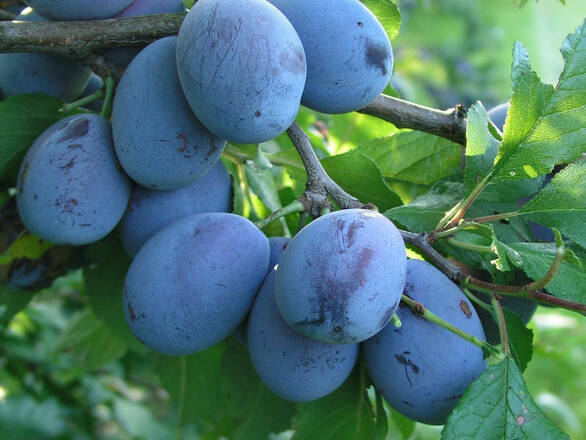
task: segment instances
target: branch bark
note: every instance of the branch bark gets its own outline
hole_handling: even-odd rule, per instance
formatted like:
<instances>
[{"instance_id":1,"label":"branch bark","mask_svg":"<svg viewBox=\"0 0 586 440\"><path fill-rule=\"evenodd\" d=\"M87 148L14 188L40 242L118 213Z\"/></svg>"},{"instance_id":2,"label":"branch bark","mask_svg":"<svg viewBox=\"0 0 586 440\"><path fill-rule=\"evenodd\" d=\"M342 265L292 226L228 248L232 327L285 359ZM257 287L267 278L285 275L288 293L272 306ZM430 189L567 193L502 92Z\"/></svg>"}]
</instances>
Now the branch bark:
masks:
<instances>
[{"instance_id":1,"label":"branch bark","mask_svg":"<svg viewBox=\"0 0 586 440\"><path fill-rule=\"evenodd\" d=\"M177 35L185 13L174 13L112 19L72 22L0 22L0 52L35 52L52 54L76 58L96 69L103 61L99 56L104 49L131 46L144 46L158 39L168 36ZM460 106L447 110L439 110L422 106L403 100L381 94L374 102L358 111L389 122L400 128L409 128L433 134L453 141L465 146L466 121L464 108ZM106 76L111 73L106 67L100 67L97 73Z\"/></svg>"},{"instance_id":2,"label":"branch bark","mask_svg":"<svg viewBox=\"0 0 586 440\"><path fill-rule=\"evenodd\" d=\"M439 110L419 105L400 99L384 95L380 95L375 101L359 111L361 113L370 115L387 121L399 128L409 128L433 134L453 141L462 145L466 145L466 125L465 110L463 106L459 105L454 108L447 110Z\"/></svg>"}]
</instances>

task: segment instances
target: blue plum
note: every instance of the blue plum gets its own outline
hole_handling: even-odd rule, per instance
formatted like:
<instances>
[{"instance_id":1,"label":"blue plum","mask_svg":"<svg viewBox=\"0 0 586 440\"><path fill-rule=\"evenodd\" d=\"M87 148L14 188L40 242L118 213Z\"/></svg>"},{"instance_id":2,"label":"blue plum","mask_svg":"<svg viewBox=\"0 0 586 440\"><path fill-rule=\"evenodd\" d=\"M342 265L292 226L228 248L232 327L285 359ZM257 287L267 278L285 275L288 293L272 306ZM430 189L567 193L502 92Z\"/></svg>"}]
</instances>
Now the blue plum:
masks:
<instances>
[{"instance_id":1,"label":"blue plum","mask_svg":"<svg viewBox=\"0 0 586 440\"><path fill-rule=\"evenodd\" d=\"M68 117L49 127L34 143L25 156L20 168L17 184L17 200L20 217L27 228L36 235L52 243L61 244L80 245L97 241L112 231L124 213L130 194L130 181L121 171L113 149L110 122L94 114L81 114Z\"/></svg>"},{"instance_id":2,"label":"blue plum","mask_svg":"<svg viewBox=\"0 0 586 440\"><path fill-rule=\"evenodd\" d=\"M253 299L265 276L269 260L269 241L256 226L244 217L226 213L207 213L186 217L168 226L153 236L140 250L133 260L125 281L124 298L124 309L129 327L137 338L157 352L172 355L184 355L194 353L216 344L233 332L245 318L252 305Z\"/></svg>"},{"instance_id":3,"label":"blue plum","mask_svg":"<svg viewBox=\"0 0 586 440\"><path fill-rule=\"evenodd\" d=\"M400 329L390 324L363 345L367 367L375 387L385 398L392 407L407 417L426 424L443 424L471 382L485 370L486 363L481 349L450 332L412 313L408 307L401 306L397 313L402 322ZM440 271L428 263L420 260L409 260L405 293L409 297L424 304L428 310L462 330L484 341L484 334L481 323L472 305L460 289Z\"/></svg>"},{"instance_id":4,"label":"blue plum","mask_svg":"<svg viewBox=\"0 0 586 440\"><path fill-rule=\"evenodd\" d=\"M253 365L261 379L271 390L284 399L297 402L311 401L331 393L341 385L351 372L358 356L359 344L344 345L336 344L327 344L310 339L293 331L282 319L275 301L275 269L267 277L255 300L248 322L248 348Z\"/></svg>"},{"instance_id":5,"label":"blue plum","mask_svg":"<svg viewBox=\"0 0 586 440\"><path fill-rule=\"evenodd\" d=\"M406 267L406 251L402 237L392 222L379 213L361 209L350 209L330 213L315 220L299 232L291 241L281 256L276 274L276 301L284 320L297 332L313 339L327 343L349 344L362 341L376 334L389 322L399 303L405 283Z\"/></svg>"},{"instance_id":6,"label":"blue plum","mask_svg":"<svg viewBox=\"0 0 586 440\"><path fill-rule=\"evenodd\" d=\"M280 259L281 255L288 245L291 239L287 237L269 237L270 250L270 254L269 273L273 269L275 265L277 265Z\"/></svg>"},{"instance_id":7,"label":"blue plum","mask_svg":"<svg viewBox=\"0 0 586 440\"><path fill-rule=\"evenodd\" d=\"M24 0L28 5L33 8L36 13L50 20L57 21L103 19L113 17L131 4L133 0L102 0L98 1L94 0Z\"/></svg>"},{"instance_id":8,"label":"blue plum","mask_svg":"<svg viewBox=\"0 0 586 440\"><path fill-rule=\"evenodd\" d=\"M115 148L121 164L130 177L142 186L159 189L172 189L182 187L194 181L213 166L219 158L227 142L216 137L200 123L191 110L185 98L179 82L175 60L177 37L168 37L156 41L143 49L126 70L119 83L113 105L112 123Z\"/></svg>"},{"instance_id":9,"label":"blue plum","mask_svg":"<svg viewBox=\"0 0 586 440\"><path fill-rule=\"evenodd\" d=\"M208 212L230 212L232 203L230 177L222 162L218 161L205 175L193 183L185 187L169 191L157 191L138 186L133 189L128 207L119 225L120 237L125 248L130 255L134 256L146 241L162 228L184 217L191 215Z\"/></svg>"},{"instance_id":10,"label":"blue plum","mask_svg":"<svg viewBox=\"0 0 586 440\"><path fill-rule=\"evenodd\" d=\"M7 53L0 55L0 89L2 96L7 97L23 93L44 93L68 101L74 100L81 94L89 80L91 73L89 68L72 59L48 54L30 53ZM16 20L27 21L42 21L46 20L34 13L25 11L26 12L18 16Z\"/></svg>"},{"instance_id":11,"label":"blue plum","mask_svg":"<svg viewBox=\"0 0 586 440\"><path fill-rule=\"evenodd\" d=\"M390 79L393 67L393 58L391 45L384 29L373 14L358 0L321 0L317 3L313 0L268 0L273 4L290 20L302 41L307 59L307 78L302 100L303 105L318 111L328 113L344 113L359 109L369 104L384 90Z\"/></svg>"},{"instance_id":12,"label":"blue plum","mask_svg":"<svg viewBox=\"0 0 586 440\"><path fill-rule=\"evenodd\" d=\"M134 0L132 4L115 16L115 18L130 17L153 14L172 13L185 11L185 7L182 0ZM140 52L140 48L130 47L120 47L122 48L110 49L105 52L105 60L113 64L120 70L124 70L136 55Z\"/></svg>"},{"instance_id":13,"label":"blue plum","mask_svg":"<svg viewBox=\"0 0 586 440\"><path fill-rule=\"evenodd\" d=\"M202 123L218 136L237 143L256 143L268 140L284 132L294 120L298 111L306 77L306 64L304 50L297 34L287 19L274 6L263 0L199 0L187 15L179 31L177 50L177 64L182 86L190 106Z\"/></svg>"}]
</instances>

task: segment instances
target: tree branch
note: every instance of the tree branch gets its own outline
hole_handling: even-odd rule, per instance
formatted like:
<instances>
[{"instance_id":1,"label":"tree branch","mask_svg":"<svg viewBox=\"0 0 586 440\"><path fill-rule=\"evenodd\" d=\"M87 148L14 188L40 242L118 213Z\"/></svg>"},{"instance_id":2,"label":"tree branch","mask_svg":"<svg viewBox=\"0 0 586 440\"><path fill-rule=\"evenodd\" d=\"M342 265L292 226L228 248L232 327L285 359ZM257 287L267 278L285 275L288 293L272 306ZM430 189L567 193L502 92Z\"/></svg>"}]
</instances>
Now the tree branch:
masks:
<instances>
[{"instance_id":1,"label":"tree branch","mask_svg":"<svg viewBox=\"0 0 586 440\"><path fill-rule=\"evenodd\" d=\"M46 53L83 59L88 58L92 52L100 51L101 49L132 46L144 46L156 40L167 36L176 35L186 13L174 13L101 20L57 22L0 22L0 52L29 52Z\"/></svg>"},{"instance_id":2,"label":"tree branch","mask_svg":"<svg viewBox=\"0 0 586 440\"><path fill-rule=\"evenodd\" d=\"M100 75L107 76L111 74L107 68L95 68L104 62L97 56L105 49L110 48L134 46L144 46L158 39L168 36L177 35L185 13L174 13L102 20L62 22L0 22L0 52L39 52L76 58L88 64ZM445 111L426 107L381 94L374 102L358 111L384 120L400 128L409 128L425 132L449 139L462 145L466 143L466 127L465 110L461 105Z\"/></svg>"},{"instance_id":3,"label":"tree branch","mask_svg":"<svg viewBox=\"0 0 586 440\"><path fill-rule=\"evenodd\" d=\"M384 95L380 95L376 100L357 112L370 115L387 121L399 128L409 128L433 134L453 141L462 145L466 145L466 112L463 106L459 105L454 108L443 111L419 105L400 99Z\"/></svg>"}]
</instances>

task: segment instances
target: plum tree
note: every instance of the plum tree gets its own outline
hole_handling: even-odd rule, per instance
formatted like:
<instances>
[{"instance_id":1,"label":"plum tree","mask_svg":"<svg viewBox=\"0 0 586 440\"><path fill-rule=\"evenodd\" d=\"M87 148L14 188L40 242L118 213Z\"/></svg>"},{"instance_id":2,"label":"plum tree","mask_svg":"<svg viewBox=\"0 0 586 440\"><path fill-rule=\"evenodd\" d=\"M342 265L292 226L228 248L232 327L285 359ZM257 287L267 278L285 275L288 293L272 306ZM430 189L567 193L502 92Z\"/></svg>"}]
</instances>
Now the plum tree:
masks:
<instances>
[{"instance_id":1,"label":"plum tree","mask_svg":"<svg viewBox=\"0 0 586 440\"><path fill-rule=\"evenodd\" d=\"M24 93L44 93L65 100L74 100L81 94L89 80L91 73L89 68L72 59L59 56L39 53L2 53L0 57L0 92L6 97ZM45 21L42 17L28 10L16 18L21 21Z\"/></svg>"},{"instance_id":2,"label":"plum tree","mask_svg":"<svg viewBox=\"0 0 586 440\"><path fill-rule=\"evenodd\" d=\"M248 322L248 349L253 364L262 381L274 392L282 398L297 402L304 402L314 400L331 393L341 385L351 372L358 356L359 344L327 344L310 339L295 332L283 321L275 301L275 272L274 268L266 278L255 300Z\"/></svg>"},{"instance_id":3,"label":"plum tree","mask_svg":"<svg viewBox=\"0 0 586 440\"><path fill-rule=\"evenodd\" d=\"M410 309L402 306L397 313L402 323L400 329L390 324L364 344L366 365L375 386L393 408L411 419L428 424L443 424L470 383L484 371L486 364L481 349L456 335L412 313ZM441 272L429 263L418 260L408 260L405 294L414 300L423 303L428 310L462 330L484 341L484 333L479 319L472 305L460 289Z\"/></svg>"},{"instance_id":4,"label":"plum tree","mask_svg":"<svg viewBox=\"0 0 586 440\"><path fill-rule=\"evenodd\" d=\"M182 0L134 0L128 7L114 17L115 18L130 17L153 14L171 13L184 11L185 7ZM139 53L140 49L133 47L124 47L120 48L110 49L105 52L105 57L106 61L113 64L121 71L125 69L135 56Z\"/></svg>"},{"instance_id":5,"label":"plum tree","mask_svg":"<svg viewBox=\"0 0 586 440\"><path fill-rule=\"evenodd\" d=\"M200 123L191 110L183 94L179 81L175 60L177 37L168 37L156 41L145 48L133 61L126 70L119 84L113 106L112 122L114 143L121 164L130 177L142 186L159 189L172 189L187 185L195 180L214 165L219 158L227 142L216 137Z\"/></svg>"},{"instance_id":6,"label":"plum tree","mask_svg":"<svg viewBox=\"0 0 586 440\"><path fill-rule=\"evenodd\" d=\"M390 42L383 28L376 18L363 4L356 0L322 0L317 4L311 0L269 0L290 20L302 41L307 59L307 78L301 104L318 111L328 113L344 113L359 109L370 103L384 90L390 79L393 67L393 57Z\"/></svg>"},{"instance_id":7,"label":"plum tree","mask_svg":"<svg viewBox=\"0 0 586 440\"><path fill-rule=\"evenodd\" d=\"M119 225L120 237L125 248L130 255L134 256L146 241L162 228L184 217L191 215L208 212L230 212L232 203L230 177L222 162L218 161L207 173L191 184L179 189L167 191L155 191L139 186L135 186L132 191L128 207Z\"/></svg>"},{"instance_id":8,"label":"plum tree","mask_svg":"<svg viewBox=\"0 0 586 440\"><path fill-rule=\"evenodd\" d=\"M361 209L349 209L328 214L317 219L300 231L291 241L281 256L276 277L276 302L286 323L302 335L324 342L346 344L359 342L373 336L389 322L399 303L405 282L406 264L406 252L403 240L394 224L379 213Z\"/></svg>"},{"instance_id":9,"label":"plum tree","mask_svg":"<svg viewBox=\"0 0 586 440\"><path fill-rule=\"evenodd\" d=\"M298 111L306 76L306 63L303 47L296 32L281 12L265 0L199 0L183 21L179 32L177 50L177 64L182 86L190 106L202 123L218 136L237 143L255 143L271 139L285 131L293 122Z\"/></svg>"},{"instance_id":10,"label":"plum tree","mask_svg":"<svg viewBox=\"0 0 586 440\"><path fill-rule=\"evenodd\" d=\"M52 243L77 245L86 244L100 239L113 230L123 214L130 196L130 181L120 170L112 145L110 123L98 115L82 114L68 117L49 127L34 143L27 153L20 167L17 184L17 200L20 217L28 229L38 236Z\"/></svg>"},{"instance_id":11,"label":"plum tree","mask_svg":"<svg viewBox=\"0 0 586 440\"><path fill-rule=\"evenodd\" d=\"M183 355L197 352L217 343L232 333L244 319L252 304L254 296L266 275L269 259L269 241L256 226L244 217L226 213L207 213L186 217L168 226L153 236L140 250L135 257L126 276L124 292L124 308L127 321L134 335L153 350L169 355Z\"/></svg>"},{"instance_id":12,"label":"plum tree","mask_svg":"<svg viewBox=\"0 0 586 440\"><path fill-rule=\"evenodd\" d=\"M84 20L109 18L113 17L131 4L133 0L102 0L97 2L94 0L25 0L25 2L34 9L36 13L50 20Z\"/></svg>"}]
</instances>

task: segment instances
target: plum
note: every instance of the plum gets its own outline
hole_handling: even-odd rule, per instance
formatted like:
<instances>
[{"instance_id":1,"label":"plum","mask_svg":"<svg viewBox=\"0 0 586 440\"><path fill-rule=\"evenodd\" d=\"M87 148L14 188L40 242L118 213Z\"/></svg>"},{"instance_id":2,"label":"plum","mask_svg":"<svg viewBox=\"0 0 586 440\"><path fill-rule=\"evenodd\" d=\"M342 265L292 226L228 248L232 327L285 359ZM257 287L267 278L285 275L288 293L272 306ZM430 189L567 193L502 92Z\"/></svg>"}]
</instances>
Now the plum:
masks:
<instances>
[{"instance_id":1,"label":"plum","mask_svg":"<svg viewBox=\"0 0 586 440\"><path fill-rule=\"evenodd\" d=\"M133 260L125 280L124 297L124 309L128 324L135 336L147 346L160 353L172 355L186 355L202 350L219 342L233 332L246 316L252 304L254 296L266 275L266 268L269 262L269 241L256 226L244 217L227 213L206 213L186 217L166 227L156 234L142 247Z\"/></svg>"},{"instance_id":2,"label":"plum","mask_svg":"<svg viewBox=\"0 0 586 440\"><path fill-rule=\"evenodd\" d=\"M237 143L257 143L271 139L285 131L294 120L298 111L306 77L306 63L303 47L295 30L279 10L264 0L199 0L187 15L179 31L177 50L177 63L180 80L187 99L195 114L206 127L218 136Z\"/></svg>"},{"instance_id":3,"label":"plum","mask_svg":"<svg viewBox=\"0 0 586 440\"><path fill-rule=\"evenodd\" d=\"M186 10L182 0L134 0L132 4L115 16L115 18L130 17L145 15L181 12ZM120 48L110 49L105 52L105 57L106 61L115 65L120 71L124 70L136 55L140 52L140 48L132 47L122 47Z\"/></svg>"},{"instance_id":4,"label":"plum","mask_svg":"<svg viewBox=\"0 0 586 440\"><path fill-rule=\"evenodd\" d=\"M428 424L443 424L471 382L481 374L487 366L480 348L452 333L416 315L407 306L401 306L397 313L403 325L398 328L391 324L363 344L366 364L374 385L393 408L410 419ZM474 308L460 289L442 273L429 263L418 260L408 260L405 294L424 305L431 312L462 330L484 341L484 334L480 320Z\"/></svg>"},{"instance_id":5,"label":"plum","mask_svg":"<svg viewBox=\"0 0 586 440\"><path fill-rule=\"evenodd\" d=\"M133 0L102 0L98 1L94 0L24 0L38 14L50 20L59 21L102 19L113 17L131 4Z\"/></svg>"},{"instance_id":6,"label":"plum","mask_svg":"<svg viewBox=\"0 0 586 440\"><path fill-rule=\"evenodd\" d=\"M79 114L61 120L50 127L38 138L27 152L20 168L17 184L17 200L20 217L27 228L36 235L52 243L61 244L80 245L97 241L109 233L117 224L125 211L130 195L130 181L121 171L112 146L110 123L102 117L92 114Z\"/></svg>"},{"instance_id":7,"label":"plum","mask_svg":"<svg viewBox=\"0 0 586 440\"><path fill-rule=\"evenodd\" d=\"M125 249L133 257L147 240L164 227L184 217L200 213L211 212L230 212L232 202L230 177L222 162L218 161L205 175L188 186L170 191L155 191L137 185L132 191L129 204L119 226L120 236Z\"/></svg>"},{"instance_id":8,"label":"plum","mask_svg":"<svg viewBox=\"0 0 586 440\"><path fill-rule=\"evenodd\" d=\"M2 96L7 97L24 93L42 93L56 97L66 101L74 100L81 94L89 80L91 73L89 68L72 59L54 55L35 53L5 53L0 55L0 89ZM46 20L37 14L26 11L16 18L21 21L44 21Z\"/></svg>"},{"instance_id":9,"label":"plum","mask_svg":"<svg viewBox=\"0 0 586 440\"><path fill-rule=\"evenodd\" d=\"M175 189L189 184L212 167L219 158L226 144L224 140L218 138L202 125L192 112L185 98L179 82L175 60L177 37L168 37L156 41L143 49L126 70L119 83L114 101L112 119L114 143L121 164L130 177L142 186L159 189Z\"/></svg>"},{"instance_id":10,"label":"plum","mask_svg":"<svg viewBox=\"0 0 586 440\"><path fill-rule=\"evenodd\" d=\"M266 278L261 289L257 295L248 322L248 346L251 359L255 369L265 385L282 398L297 402L304 402L314 400L331 393L341 385L351 372L358 356L359 344L342 345L338 344L327 344L310 339L295 332L283 321L278 310L275 299L275 270L273 269Z\"/></svg>"},{"instance_id":11,"label":"plum","mask_svg":"<svg viewBox=\"0 0 586 440\"><path fill-rule=\"evenodd\" d=\"M276 275L276 301L283 318L295 331L320 342L347 344L359 342L373 336L387 324L398 306L405 283L406 265L406 251L402 237L392 222L379 213L362 209L348 209L334 212L318 218L303 229L293 238L281 256Z\"/></svg>"},{"instance_id":12,"label":"plum","mask_svg":"<svg viewBox=\"0 0 586 440\"><path fill-rule=\"evenodd\" d=\"M326 113L343 113L357 110L371 103L385 88L389 82L393 67L393 58L391 45L385 30L372 13L358 0L322 0L318 2L311 0L268 0L274 5L289 19L302 41L307 59L307 79L302 98L302 104L312 109Z\"/></svg>"}]
</instances>

